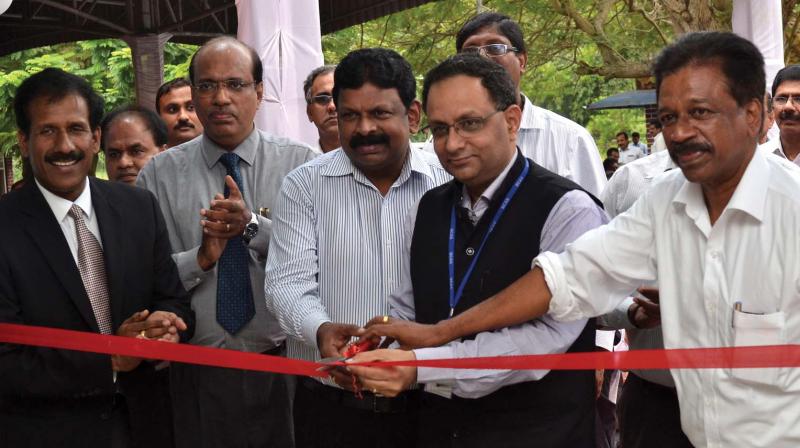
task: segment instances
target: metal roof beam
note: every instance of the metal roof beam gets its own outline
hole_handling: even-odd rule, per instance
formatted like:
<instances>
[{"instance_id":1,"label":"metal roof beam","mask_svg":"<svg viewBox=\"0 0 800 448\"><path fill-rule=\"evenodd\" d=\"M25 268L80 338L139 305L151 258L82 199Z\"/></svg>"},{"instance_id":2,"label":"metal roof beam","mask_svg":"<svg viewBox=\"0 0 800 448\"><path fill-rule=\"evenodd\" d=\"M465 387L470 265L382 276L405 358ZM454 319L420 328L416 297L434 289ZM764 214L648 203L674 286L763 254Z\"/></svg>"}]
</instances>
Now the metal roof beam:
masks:
<instances>
[{"instance_id":1,"label":"metal roof beam","mask_svg":"<svg viewBox=\"0 0 800 448\"><path fill-rule=\"evenodd\" d=\"M124 34L132 34L132 31L107 20L85 13L76 9L51 0L34 0L41 4L65 11L75 15L103 25L120 32Z\"/></svg>"}]
</instances>

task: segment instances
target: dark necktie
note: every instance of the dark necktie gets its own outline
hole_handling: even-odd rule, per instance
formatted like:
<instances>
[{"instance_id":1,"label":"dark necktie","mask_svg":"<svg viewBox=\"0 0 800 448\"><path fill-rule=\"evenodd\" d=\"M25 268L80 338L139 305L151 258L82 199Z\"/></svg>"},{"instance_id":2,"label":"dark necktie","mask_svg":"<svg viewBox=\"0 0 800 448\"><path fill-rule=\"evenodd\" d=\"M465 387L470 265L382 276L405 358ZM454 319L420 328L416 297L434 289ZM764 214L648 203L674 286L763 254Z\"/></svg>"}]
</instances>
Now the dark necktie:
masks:
<instances>
[{"instance_id":1,"label":"dark necktie","mask_svg":"<svg viewBox=\"0 0 800 448\"><path fill-rule=\"evenodd\" d=\"M91 233L85 223L82 210L77 204L73 204L69 212L75 223L78 245L78 268L98 326L102 334L112 334L112 320L103 251L95 236Z\"/></svg>"},{"instance_id":2,"label":"dark necktie","mask_svg":"<svg viewBox=\"0 0 800 448\"><path fill-rule=\"evenodd\" d=\"M248 261L248 250L241 236L237 236L228 240L225 248L217 263L218 279L216 314L218 323L229 333L234 335L255 316L255 311L250 280ZM231 176L236 183L240 191L244 193L243 184L239 169L239 156L233 153L225 153L220 158L220 162L227 168L227 174ZM226 184L224 191L226 199L229 195L229 190Z\"/></svg>"}]
</instances>

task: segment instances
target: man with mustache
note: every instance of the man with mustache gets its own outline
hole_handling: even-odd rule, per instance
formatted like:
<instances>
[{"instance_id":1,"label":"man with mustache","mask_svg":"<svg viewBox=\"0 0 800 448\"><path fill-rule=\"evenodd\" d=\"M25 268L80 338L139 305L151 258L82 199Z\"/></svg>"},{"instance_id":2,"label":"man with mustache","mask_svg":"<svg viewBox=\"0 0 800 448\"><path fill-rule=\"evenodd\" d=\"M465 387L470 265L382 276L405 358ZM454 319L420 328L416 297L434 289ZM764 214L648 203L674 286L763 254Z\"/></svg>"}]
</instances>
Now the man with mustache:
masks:
<instances>
[{"instance_id":1,"label":"man with mustache","mask_svg":"<svg viewBox=\"0 0 800 448\"><path fill-rule=\"evenodd\" d=\"M156 110L167 126L168 134L167 148L172 147L193 139L203 132L203 125L198 119L191 93L191 83L186 78L177 78L161 85L156 93Z\"/></svg>"},{"instance_id":2,"label":"man with mustache","mask_svg":"<svg viewBox=\"0 0 800 448\"><path fill-rule=\"evenodd\" d=\"M230 36L209 40L192 57L189 71L192 84L192 99L204 130L202 136L157 155L141 170L137 183L155 194L164 213L181 279L191 296L198 323L191 344L283 356L285 352L284 336L278 323L264 305L264 263L269 249L273 223L269 210L274 207L282 180L293 169L313 158L315 154L308 146L269 135L255 128L253 121L263 95L263 68L257 52ZM291 378L282 375L191 365L173 364L170 369L177 446L204 447L293 446L291 411Z\"/></svg>"},{"instance_id":3,"label":"man with mustache","mask_svg":"<svg viewBox=\"0 0 800 448\"><path fill-rule=\"evenodd\" d=\"M446 181L449 177L432 154L410 148L409 135L417 131L420 118L420 103L415 99L416 83L410 64L394 51L386 49L363 49L349 53L336 68L332 93L338 113L342 149L329 152L292 172L285 180L274 212L273 241L266 268L266 288L267 306L275 315L288 336L289 356L309 360L340 356L351 338L359 333L360 325L376 314L386 314L388 310L387 296L399 283L404 243L402 226L408 210L427 190ZM331 370L332 381L303 378L298 383L295 404L295 426L298 446L308 447L349 446L413 447L416 425L416 393L409 393L394 399L378 396L367 390L360 391L365 399L357 399L353 390L353 377L339 370Z\"/></svg>"},{"instance_id":4,"label":"man with mustache","mask_svg":"<svg viewBox=\"0 0 800 448\"><path fill-rule=\"evenodd\" d=\"M317 127L319 135L318 146L320 152L328 152L340 147L338 123L335 103L332 96L334 82L333 73L336 67L332 65L326 65L314 69L308 76L303 85L307 106L307 117Z\"/></svg>"},{"instance_id":5,"label":"man with mustache","mask_svg":"<svg viewBox=\"0 0 800 448\"><path fill-rule=\"evenodd\" d=\"M151 158L166 148L167 140L167 130L161 118L152 110L137 106L127 106L113 111L106 115L101 123L101 149L105 152L106 166L109 180L135 185L138 173Z\"/></svg>"},{"instance_id":6,"label":"man with mustache","mask_svg":"<svg viewBox=\"0 0 800 448\"><path fill-rule=\"evenodd\" d=\"M639 285L658 280L661 322L666 349L800 344L800 234L793 223L800 222L800 173L794 165L756 150L762 127L765 80L763 56L752 43L729 32L688 33L662 51L654 63L659 116L669 154L679 168L660 176L636 203L605 226L586 233L559 254L546 252L535 258L532 270L500 293L452 319L426 326L405 322L378 324L364 336L382 335L394 337L407 346L436 346L469 334L518 324L548 313L562 322L608 313ZM718 368L710 369L672 369L677 388L682 429L695 447L762 446L798 446L800 433L795 417L800 415L800 370L787 368Z\"/></svg>"},{"instance_id":7,"label":"man with mustache","mask_svg":"<svg viewBox=\"0 0 800 448\"><path fill-rule=\"evenodd\" d=\"M773 116L780 130L779 137L765 143L763 147L780 157L800 165L800 65L790 65L780 70L775 76L772 87L772 94Z\"/></svg>"},{"instance_id":8,"label":"man with mustache","mask_svg":"<svg viewBox=\"0 0 800 448\"><path fill-rule=\"evenodd\" d=\"M173 261L163 217L152 193L88 176L93 160L99 149L103 101L84 79L50 67L25 79L15 93L14 106L21 152L30 165L34 179L0 200L0 322L50 327L126 337L155 338L174 343L191 337L195 318ZM143 359L0 343L0 446L118 447L144 446L160 435L143 423L162 401L153 388L153 368Z\"/></svg>"}]
</instances>

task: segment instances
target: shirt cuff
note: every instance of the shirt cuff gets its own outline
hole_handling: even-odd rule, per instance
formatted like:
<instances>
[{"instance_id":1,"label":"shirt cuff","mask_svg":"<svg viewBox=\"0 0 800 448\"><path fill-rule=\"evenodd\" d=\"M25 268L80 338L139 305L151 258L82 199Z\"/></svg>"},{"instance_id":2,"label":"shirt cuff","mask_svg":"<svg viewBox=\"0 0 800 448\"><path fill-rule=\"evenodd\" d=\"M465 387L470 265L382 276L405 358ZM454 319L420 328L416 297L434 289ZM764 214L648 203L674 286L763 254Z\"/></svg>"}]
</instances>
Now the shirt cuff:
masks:
<instances>
[{"instance_id":1,"label":"shirt cuff","mask_svg":"<svg viewBox=\"0 0 800 448\"><path fill-rule=\"evenodd\" d=\"M447 368L417 367L417 383L440 382L455 382L455 369ZM416 349L413 351L417 360L446 359L451 359L455 358L455 352L451 346L442 346L440 347Z\"/></svg>"},{"instance_id":2,"label":"shirt cuff","mask_svg":"<svg viewBox=\"0 0 800 448\"><path fill-rule=\"evenodd\" d=\"M173 254L173 258L179 273L181 281L186 291L190 291L202 282L205 277L210 273L215 272L213 268L208 271L204 271L198 264L197 257L199 250L199 246L187 251Z\"/></svg>"},{"instance_id":3,"label":"shirt cuff","mask_svg":"<svg viewBox=\"0 0 800 448\"><path fill-rule=\"evenodd\" d=\"M545 252L537 256L533 261L533 265L542 269L544 274L545 280L551 294L548 312L554 319L561 321L566 321L581 318L569 296L565 273L559 255L551 252Z\"/></svg>"},{"instance_id":4,"label":"shirt cuff","mask_svg":"<svg viewBox=\"0 0 800 448\"><path fill-rule=\"evenodd\" d=\"M327 322L331 322L331 320L327 314L321 311L315 311L304 317L301 329L303 338L305 344L314 348L314 349L318 349L317 338L317 333L320 326Z\"/></svg>"}]
</instances>

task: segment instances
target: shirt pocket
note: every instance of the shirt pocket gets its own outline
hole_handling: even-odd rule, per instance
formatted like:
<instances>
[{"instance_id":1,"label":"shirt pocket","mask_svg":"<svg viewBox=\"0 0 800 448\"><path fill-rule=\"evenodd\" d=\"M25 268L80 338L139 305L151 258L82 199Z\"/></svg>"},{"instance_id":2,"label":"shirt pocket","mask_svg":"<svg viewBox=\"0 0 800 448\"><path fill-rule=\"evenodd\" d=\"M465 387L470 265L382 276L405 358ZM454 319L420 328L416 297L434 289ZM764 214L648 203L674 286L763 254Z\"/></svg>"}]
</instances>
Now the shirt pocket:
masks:
<instances>
[{"instance_id":1,"label":"shirt pocket","mask_svg":"<svg viewBox=\"0 0 800 448\"><path fill-rule=\"evenodd\" d=\"M733 315L734 347L756 346L785 345L785 316L783 312L779 312L767 314L755 314L734 310ZM768 385L776 387L780 387L781 368L733 368L730 375L736 379L747 383L759 385ZM733 363L738 361L734 352Z\"/></svg>"}]
</instances>

